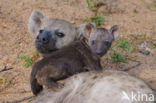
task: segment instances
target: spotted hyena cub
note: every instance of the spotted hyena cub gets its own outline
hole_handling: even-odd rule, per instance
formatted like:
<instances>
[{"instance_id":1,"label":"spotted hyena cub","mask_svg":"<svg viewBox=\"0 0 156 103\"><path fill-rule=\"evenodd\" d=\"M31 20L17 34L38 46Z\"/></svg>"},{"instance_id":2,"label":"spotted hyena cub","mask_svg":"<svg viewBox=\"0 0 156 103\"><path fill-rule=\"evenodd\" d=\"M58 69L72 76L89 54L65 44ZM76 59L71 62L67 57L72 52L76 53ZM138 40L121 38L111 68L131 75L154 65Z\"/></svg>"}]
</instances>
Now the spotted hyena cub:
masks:
<instances>
[{"instance_id":1,"label":"spotted hyena cub","mask_svg":"<svg viewBox=\"0 0 156 103\"><path fill-rule=\"evenodd\" d=\"M79 41L75 41L68 46L66 46L48 55L50 56L46 57L45 57L34 65L32 69L30 81L31 87L33 94L37 95L43 88L43 86L48 87L46 88L51 88L55 90L59 88L60 86L61 85L56 82L78 73L83 72L90 70L101 70L102 68L100 63L100 59L96 54L92 53L92 51L88 45L88 44L83 41L77 40Z\"/></svg>"},{"instance_id":2,"label":"spotted hyena cub","mask_svg":"<svg viewBox=\"0 0 156 103\"><path fill-rule=\"evenodd\" d=\"M120 35L120 31L119 26L115 25L110 28L109 30L104 28L96 28L96 27L93 23L89 23L87 24L83 24L79 26L80 36L79 34L80 38L79 36L80 39L86 38L85 39L88 43L88 44L94 53L95 53L101 57L102 56L107 53L107 52L109 49L111 45L114 40L118 39L119 35Z\"/></svg>"}]
</instances>

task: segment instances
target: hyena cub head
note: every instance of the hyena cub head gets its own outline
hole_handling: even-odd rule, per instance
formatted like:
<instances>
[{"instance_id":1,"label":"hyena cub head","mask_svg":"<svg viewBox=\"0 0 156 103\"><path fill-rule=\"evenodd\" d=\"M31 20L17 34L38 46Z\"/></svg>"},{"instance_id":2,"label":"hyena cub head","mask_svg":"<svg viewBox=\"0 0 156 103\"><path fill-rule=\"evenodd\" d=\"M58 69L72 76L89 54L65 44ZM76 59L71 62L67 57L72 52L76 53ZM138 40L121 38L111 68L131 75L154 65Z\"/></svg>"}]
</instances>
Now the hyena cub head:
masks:
<instances>
[{"instance_id":1,"label":"hyena cub head","mask_svg":"<svg viewBox=\"0 0 156 103\"><path fill-rule=\"evenodd\" d=\"M120 31L118 26L116 25L112 26L111 29L107 30L109 29L101 28L96 28L94 24L90 23L86 24L83 24L80 26L81 30L79 31L82 31L80 36L83 35L83 37L87 40L89 45L94 53L95 53L100 56L104 56L102 55L106 54L110 47L113 41L117 39L119 37L120 33L119 33Z\"/></svg>"},{"instance_id":2,"label":"hyena cub head","mask_svg":"<svg viewBox=\"0 0 156 103\"><path fill-rule=\"evenodd\" d=\"M61 48L68 45L73 41L75 40L77 33L77 28L68 22L60 19L49 19L45 16L39 11L33 11L29 19L29 23L28 28L31 35L36 38L35 45L37 49L40 53L44 55L44 54L51 53L51 52Z\"/></svg>"}]
</instances>

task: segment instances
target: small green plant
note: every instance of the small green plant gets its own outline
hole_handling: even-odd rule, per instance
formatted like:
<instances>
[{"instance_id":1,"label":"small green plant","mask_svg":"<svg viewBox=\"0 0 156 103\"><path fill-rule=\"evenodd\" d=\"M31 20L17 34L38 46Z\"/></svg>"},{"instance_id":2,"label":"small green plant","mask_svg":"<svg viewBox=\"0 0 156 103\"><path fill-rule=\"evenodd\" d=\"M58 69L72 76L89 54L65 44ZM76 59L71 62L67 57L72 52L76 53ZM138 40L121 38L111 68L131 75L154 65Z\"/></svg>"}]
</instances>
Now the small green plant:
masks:
<instances>
[{"instance_id":1,"label":"small green plant","mask_svg":"<svg viewBox=\"0 0 156 103\"><path fill-rule=\"evenodd\" d=\"M100 16L99 17L99 12L98 11L101 6L104 5L104 1L106 0L86 0L88 7L93 13L94 11L94 16L87 19L89 20L86 21L93 22L97 25L100 26L98 25L103 25L105 22L105 18L104 18Z\"/></svg>"},{"instance_id":2,"label":"small green plant","mask_svg":"<svg viewBox=\"0 0 156 103\"><path fill-rule=\"evenodd\" d=\"M17 57L21 60L25 61L24 67L25 66L27 68L33 65L34 63L31 58L34 56L31 54L27 55Z\"/></svg>"},{"instance_id":3,"label":"small green plant","mask_svg":"<svg viewBox=\"0 0 156 103\"><path fill-rule=\"evenodd\" d=\"M94 0L86 0L87 4L89 9L94 8L96 6L91 2Z\"/></svg>"},{"instance_id":4,"label":"small green plant","mask_svg":"<svg viewBox=\"0 0 156 103\"><path fill-rule=\"evenodd\" d=\"M86 0L87 4L89 9L94 8L96 8L99 4L104 3L104 0Z\"/></svg>"},{"instance_id":5,"label":"small green plant","mask_svg":"<svg viewBox=\"0 0 156 103\"><path fill-rule=\"evenodd\" d=\"M111 57L113 63L114 62L120 62L127 63L128 57L121 54L115 51L114 51Z\"/></svg>"},{"instance_id":6,"label":"small green plant","mask_svg":"<svg viewBox=\"0 0 156 103\"><path fill-rule=\"evenodd\" d=\"M93 22L97 25L103 25L105 22L105 18L104 18L100 16L97 16L89 18L89 22Z\"/></svg>"},{"instance_id":7,"label":"small green plant","mask_svg":"<svg viewBox=\"0 0 156 103\"><path fill-rule=\"evenodd\" d=\"M36 60L39 60L37 59L41 56L39 56L39 52L37 51L33 53L26 55L17 57L19 58L19 59L24 61L25 62L24 66L27 68L33 65Z\"/></svg>"},{"instance_id":8,"label":"small green plant","mask_svg":"<svg viewBox=\"0 0 156 103\"><path fill-rule=\"evenodd\" d=\"M138 10L134 9L133 12L134 13L136 14L139 13Z\"/></svg>"},{"instance_id":9,"label":"small green plant","mask_svg":"<svg viewBox=\"0 0 156 103\"><path fill-rule=\"evenodd\" d=\"M135 50L136 48L131 42L126 39L122 38L122 40L121 38L117 44L117 46L123 49L124 50L130 51L131 52Z\"/></svg>"},{"instance_id":10,"label":"small green plant","mask_svg":"<svg viewBox=\"0 0 156 103\"><path fill-rule=\"evenodd\" d=\"M0 83L4 84L5 83L8 81L4 78L0 77Z\"/></svg>"},{"instance_id":11,"label":"small green plant","mask_svg":"<svg viewBox=\"0 0 156 103\"><path fill-rule=\"evenodd\" d=\"M124 49L127 49L130 43L128 40L124 39L119 42L118 46Z\"/></svg>"}]
</instances>

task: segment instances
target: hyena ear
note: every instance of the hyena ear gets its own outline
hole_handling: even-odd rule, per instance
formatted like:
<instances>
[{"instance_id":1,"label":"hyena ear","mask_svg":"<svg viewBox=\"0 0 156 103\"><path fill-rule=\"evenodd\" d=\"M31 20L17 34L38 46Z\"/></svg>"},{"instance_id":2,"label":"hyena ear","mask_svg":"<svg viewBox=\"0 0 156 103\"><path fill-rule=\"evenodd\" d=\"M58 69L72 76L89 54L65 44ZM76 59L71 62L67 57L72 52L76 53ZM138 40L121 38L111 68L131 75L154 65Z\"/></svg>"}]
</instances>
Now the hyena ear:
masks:
<instances>
[{"instance_id":1,"label":"hyena ear","mask_svg":"<svg viewBox=\"0 0 156 103\"><path fill-rule=\"evenodd\" d=\"M43 14L43 13L37 10L34 10L31 14L29 18L28 29L30 34L34 37L36 37L38 33L38 32L40 29L42 25L45 18L46 18Z\"/></svg>"},{"instance_id":2,"label":"hyena ear","mask_svg":"<svg viewBox=\"0 0 156 103\"><path fill-rule=\"evenodd\" d=\"M87 23L85 27L85 28L86 33L89 37L91 33L96 27L97 26L93 23Z\"/></svg>"},{"instance_id":3,"label":"hyena ear","mask_svg":"<svg viewBox=\"0 0 156 103\"><path fill-rule=\"evenodd\" d=\"M115 25L111 27L110 31L113 36L114 36L114 40L117 40L118 39L120 34L120 30L118 25Z\"/></svg>"},{"instance_id":4,"label":"hyena ear","mask_svg":"<svg viewBox=\"0 0 156 103\"><path fill-rule=\"evenodd\" d=\"M78 39L84 38L89 39L91 33L96 27L97 26L93 23L89 23L85 24L81 24L79 27L78 25L79 33Z\"/></svg>"}]
</instances>

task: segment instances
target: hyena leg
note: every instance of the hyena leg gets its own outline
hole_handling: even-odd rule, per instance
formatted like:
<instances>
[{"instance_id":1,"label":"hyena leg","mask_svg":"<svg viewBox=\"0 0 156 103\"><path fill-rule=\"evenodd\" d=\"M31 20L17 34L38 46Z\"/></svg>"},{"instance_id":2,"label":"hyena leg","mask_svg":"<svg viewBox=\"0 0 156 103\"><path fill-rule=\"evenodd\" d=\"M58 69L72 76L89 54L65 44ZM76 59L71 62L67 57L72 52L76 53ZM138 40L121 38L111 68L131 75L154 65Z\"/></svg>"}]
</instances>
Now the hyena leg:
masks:
<instances>
[{"instance_id":1,"label":"hyena leg","mask_svg":"<svg viewBox=\"0 0 156 103\"><path fill-rule=\"evenodd\" d=\"M41 85L38 83L36 78L31 78L31 89L34 95L36 95L40 93L40 91L44 90L43 89L42 85Z\"/></svg>"},{"instance_id":2,"label":"hyena leg","mask_svg":"<svg viewBox=\"0 0 156 103\"><path fill-rule=\"evenodd\" d=\"M58 81L56 81L52 78L46 76L41 78L43 79L38 81L40 82L38 83L40 83L46 87L46 88L50 88L55 90L55 89L63 87L63 85L59 83L56 82Z\"/></svg>"}]
</instances>

